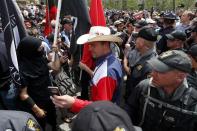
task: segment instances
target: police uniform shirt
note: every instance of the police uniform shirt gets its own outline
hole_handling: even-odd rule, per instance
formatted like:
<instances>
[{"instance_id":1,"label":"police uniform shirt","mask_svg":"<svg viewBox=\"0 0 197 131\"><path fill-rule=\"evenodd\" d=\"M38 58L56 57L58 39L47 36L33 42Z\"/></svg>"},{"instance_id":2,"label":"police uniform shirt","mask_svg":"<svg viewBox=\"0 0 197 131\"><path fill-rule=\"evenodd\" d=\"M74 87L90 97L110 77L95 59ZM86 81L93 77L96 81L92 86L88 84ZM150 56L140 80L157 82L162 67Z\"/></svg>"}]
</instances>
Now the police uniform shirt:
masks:
<instances>
[{"instance_id":1,"label":"police uniform shirt","mask_svg":"<svg viewBox=\"0 0 197 131\"><path fill-rule=\"evenodd\" d=\"M150 50L145 54L144 55L139 57L139 58L131 69L131 74L129 80L130 88L133 89L134 89L135 86L141 81L149 77L151 72L152 72L152 67L146 62L152 58L157 56L157 55L154 50L155 49L152 49Z\"/></svg>"},{"instance_id":2,"label":"police uniform shirt","mask_svg":"<svg viewBox=\"0 0 197 131\"><path fill-rule=\"evenodd\" d=\"M129 66L129 67L133 67L138 59L140 58L140 56L139 52L135 49L131 50L130 50L126 56L128 60Z\"/></svg>"},{"instance_id":3,"label":"police uniform shirt","mask_svg":"<svg viewBox=\"0 0 197 131\"><path fill-rule=\"evenodd\" d=\"M189 86L197 90L197 73L194 69L187 77L187 79Z\"/></svg>"},{"instance_id":4,"label":"police uniform shirt","mask_svg":"<svg viewBox=\"0 0 197 131\"><path fill-rule=\"evenodd\" d=\"M130 96L127 102L127 104L126 109L131 118L134 125L139 125L142 127L143 131L196 131L197 123L197 91L192 88L188 88L187 81L184 81L177 89L173 94L169 96L165 94L163 90L159 88L153 86L150 79L146 79L138 84L134 91Z\"/></svg>"},{"instance_id":5,"label":"police uniform shirt","mask_svg":"<svg viewBox=\"0 0 197 131\"><path fill-rule=\"evenodd\" d=\"M33 116L30 114L25 112L19 111L0 110L0 131L42 131L41 127L40 126Z\"/></svg>"}]
</instances>

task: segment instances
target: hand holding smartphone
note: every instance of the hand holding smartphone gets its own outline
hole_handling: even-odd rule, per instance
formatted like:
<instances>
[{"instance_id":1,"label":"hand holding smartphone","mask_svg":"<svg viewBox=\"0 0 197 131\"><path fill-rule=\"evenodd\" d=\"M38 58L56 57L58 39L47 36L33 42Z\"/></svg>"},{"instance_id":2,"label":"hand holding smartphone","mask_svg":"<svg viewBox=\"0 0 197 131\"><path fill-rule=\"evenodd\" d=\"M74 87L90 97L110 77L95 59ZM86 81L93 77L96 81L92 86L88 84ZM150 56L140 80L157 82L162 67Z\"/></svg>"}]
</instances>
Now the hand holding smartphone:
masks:
<instances>
[{"instance_id":1,"label":"hand holding smartphone","mask_svg":"<svg viewBox=\"0 0 197 131\"><path fill-rule=\"evenodd\" d=\"M54 95L61 96L61 93L58 87L50 86L47 88L49 89L51 94Z\"/></svg>"}]
</instances>

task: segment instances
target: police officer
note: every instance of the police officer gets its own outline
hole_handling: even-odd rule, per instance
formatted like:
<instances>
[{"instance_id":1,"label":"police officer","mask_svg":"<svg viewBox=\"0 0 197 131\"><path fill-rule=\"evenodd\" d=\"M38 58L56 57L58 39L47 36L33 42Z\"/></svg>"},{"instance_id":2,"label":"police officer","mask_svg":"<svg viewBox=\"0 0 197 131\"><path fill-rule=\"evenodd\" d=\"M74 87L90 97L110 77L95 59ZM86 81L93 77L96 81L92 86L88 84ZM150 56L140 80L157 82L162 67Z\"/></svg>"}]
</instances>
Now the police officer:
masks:
<instances>
[{"instance_id":1,"label":"police officer","mask_svg":"<svg viewBox=\"0 0 197 131\"><path fill-rule=\"evenodd\" d=\"M185 33L182 31L176 30L171 33L166 35L167 39L167 47L171 50L185 50L183 49L184 47L184 43L187 37Z\"/></svg>"},{"instance_id":2,"label":"police officer","mask_svg":"<svg viewBox=\"0 0 197 131\"><path fill-rule=\"evenodd\" d=\"M187 35L188 39L187 39L185 48L189 49L193 44L197 43L197 18L196 18L192 20L191 23L190 27L185 31Z\"/></svg>"},{"instance_id":3,"label":"police officer","mask_svg":"<svg viewBox=\"0 0 197 131\"><path fill-rule=\"evenodd\" d=\"M25 112L19 111L4 110L0 110L0 131L42 131L41 127L40 126L33 116L30 114Z\"/></svg>"},{"instance_id":4,"label":"police officer","mask_svg":"<svg viewBox=\"0 0 197 131\"><path fill-rule=\"evenodd\" d=\"M159 34L161 38L157 43L157 50L159 54L163 52L168 50L167 45L167 39L165 35L170 33L174 31L175 29L175 20L177 19L176 15L171 12L167 13L165 13L163 17L163 23L164 21L163 26L163 28L159 30Z\"/></svg>"},{"instance_id":5,"label":"police officer","mask_svg":"<svg viewBox=\"0 0 197 131\"><path fill-rule=\"evenodd\" d=\"M146 62L150 59L156 56L156 52L154 50L154 43L157 39L157 37L156 33L153 28L147 27L145 27L141 29L136 40L136 44L135 48L140 55L136 60L133 65L134 66L130 67L130 75L128 79L129 79L126 86L126 90L125 99L127 99L129 95L133 90L136 85L142 80L146 79L149 76L152 69Z\"/></svg>"},{"instance_id":6,"label":"police officer","mask_svg":"<svg viewBox=\"0 0 197 131\"><path fill-rule=\"evenodd\" d=\"M192 70L188 76L187 78L188 82L189 85L194 88L197 89L197 45L193 45L187 52L190 58L191 58L192 64Z\"/></svg>"},{"instance_id":7,"label":"police officer","mask_svg":"<svg viewBox=\"0 0 197 131\"><path fill-rule=\"evenodd\" d=\"M157 58L151 59L148 63L153 67L152 78L144 80L136 86L135 91L131 95L128 100L128 104L126 108L131 118L134 125L140 125L143 129L143 131L196 131L197 121L197 92L192 88L188 88L188 85L186 81L186 75L190 72L192 67L190 58L182 51L175 50L171 50L163 53Z\"/></svg>"}]
</instances>

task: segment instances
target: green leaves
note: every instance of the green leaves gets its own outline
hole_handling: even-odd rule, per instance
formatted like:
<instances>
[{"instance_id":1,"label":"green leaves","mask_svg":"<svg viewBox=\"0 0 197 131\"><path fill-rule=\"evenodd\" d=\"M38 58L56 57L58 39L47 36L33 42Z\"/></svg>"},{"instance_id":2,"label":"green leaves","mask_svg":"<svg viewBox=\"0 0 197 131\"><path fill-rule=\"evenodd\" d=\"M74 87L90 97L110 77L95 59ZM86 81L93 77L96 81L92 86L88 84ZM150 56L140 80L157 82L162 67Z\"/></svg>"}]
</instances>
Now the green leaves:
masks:
<instances>
[{"instance_id":1,"label":"green leaves","mask_svg":"<svg viewBox=\"0 0 197 131\"><path fill-rule=\"evenodd\" d=\"M103 0L103 4L105 8L114 9L122 9L133 10L137 10L141 7L140 6L138 1L141 1L139 0ZM149 10L153 7L160 10L173 10L173 0L144 0L145 1L145 9L149 9ZM190 9L188 8L192 9L196 7L194 7L195 0L175 0L175 7L177 8L178 5L183 4L185 5L185 9ZM142 2L143 0L141 0Z\"/></svg>"}]
</instances>

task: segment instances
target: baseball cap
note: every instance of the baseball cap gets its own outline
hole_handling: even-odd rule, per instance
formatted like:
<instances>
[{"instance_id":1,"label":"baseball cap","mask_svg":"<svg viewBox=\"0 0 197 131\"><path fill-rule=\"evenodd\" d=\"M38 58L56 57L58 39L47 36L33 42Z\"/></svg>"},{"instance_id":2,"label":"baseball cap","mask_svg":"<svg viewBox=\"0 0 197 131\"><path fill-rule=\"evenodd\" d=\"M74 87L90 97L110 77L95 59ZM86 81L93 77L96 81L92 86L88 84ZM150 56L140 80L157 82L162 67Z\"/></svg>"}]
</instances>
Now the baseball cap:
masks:
<instances>
[{"instance_id":1,"label":"baseball cap","mask_svg":"<svg viewBox=\"0 0 197 131\"><path fill-rule=\"evenodd\" d=\"M192 56L193 56L197 57L197 45L192 45L194 46L191 46L187 52L189 54Z\"/></svg>"},{"instance_id":2,"label":"baseball cap","mask_svg":"<svg viewBox=\"0 0 197 131\"><path fill-rule=\"evenodd\" d=\"M118 20L114 22L115 27L116 26L122 23L122 21L120 20Z\"/></svg>"},{"instance_id":3,"label":"baseball cap","mask_svg":"<svg viewBox=\"0 0 197 131\"><path fill-rule=\"evenodd\" d=\"M166 12L168 13L164 13L163 18L166 19L177 20L177 18L176 14L175 14L171 12Z\"/></svg>"},{"instance_id":4,"label":"baseball cap","mask_svg":"<svg viewBox=\"0 0 197 131\"><path fill-rule=\"evenodd\" d=\"M137 21L133 18L129 18L127 21L127 23L134 25L136 22Z\"/></svg>"},{"instance_id":5,"label":"baseball cap","mask_svg":"<svg viewBox=\"0 0 197 131\"><path fill-rule=\"evenodd\" d=\"M186 52L191 56L192 56L192 57L196 62L197 60L197 45L195 44L196 45L192 45Z\"/></svg>"},{"instance_id":6,"label":"baseball cap","mask_svg":"<svg viewBox=\"0 0 197 131\"><path fill-rule=\"evenodd\" d=\"M170 71L176 69L184 72L188 72L189 73L191 71L192 67L191 61L189 57L188 58L187 54L182 51L176 50L169 50L171 51L167 51L158 56L158 58L153 58L147 62L153 67L153 70L155 70L159 72L165 72Z\"/></svg>"},{"instance_id":7,"label":"baseball cap","mask_svg":"<svg viewBox=\"0 0 197 131\"><path fill-rule=\"evenodd\" d=\"M135 24L134 25L135 27L140 28L141 28L148 25L148 23L144 20L140 20Z\"/></svg>"},{"instance_id":8,"label":"baseball cap","mask_svg":"<svg viewBox=\"0 0 197 131\"><path fill-rule=\"evenodd\" d=\"M62 21L62 25L67 24L72 24L72 20L68 19L69 18L64 18Z\"/></svg>"},{"instance_id":9,"label":"baseball cap","mask_svg":"<svg viewBox=\"0 0 197 131\"><path fill-rule=\"evenodd\" d=\"M149 27L143 27L140 31L139 30L138 37L141 37L145 39L145 40L152 41L157 41L157 34L155 30L153 28Z\"/></svg>"},{"instance_id":10,"label":"baseball cap","mask_svg":"<svg viewBox=\"0 0 197 131\"><path fill-rule=\"evenodd\" d=\"M72 131L117 131L115 130L122 131L135 131L135 130L129 117L125 111L116 105L108 101L96 101L98 102L93 102L93 103L87 106L83 109L80 112L77 117L73 122L74 122L72 126Z\"/></svg>"},{"instance_id":11,"label":"baseball cap","mask_svg":"<svg viewBox=\"0 0 197 131\"><path fill-rule=\"evenodd\" d=\"M170 34L166 34L166 37L170 40L179 39L177 40L185 41L187 37L185 33L182 31L176 30L171 33Z\"/></svg>"}]
</instances>

